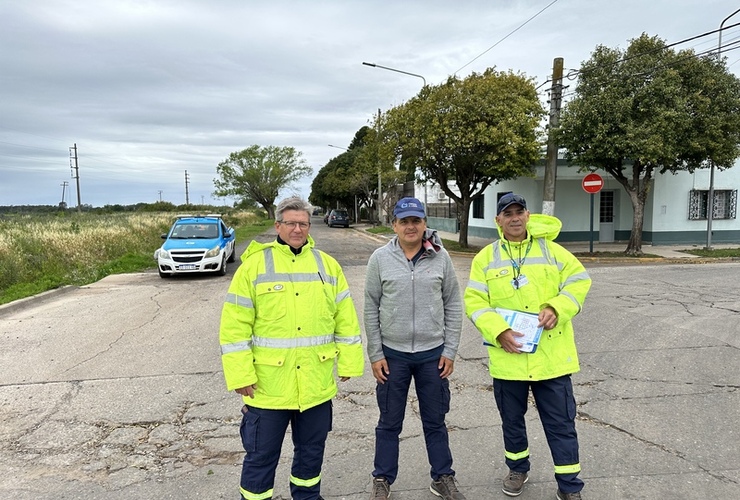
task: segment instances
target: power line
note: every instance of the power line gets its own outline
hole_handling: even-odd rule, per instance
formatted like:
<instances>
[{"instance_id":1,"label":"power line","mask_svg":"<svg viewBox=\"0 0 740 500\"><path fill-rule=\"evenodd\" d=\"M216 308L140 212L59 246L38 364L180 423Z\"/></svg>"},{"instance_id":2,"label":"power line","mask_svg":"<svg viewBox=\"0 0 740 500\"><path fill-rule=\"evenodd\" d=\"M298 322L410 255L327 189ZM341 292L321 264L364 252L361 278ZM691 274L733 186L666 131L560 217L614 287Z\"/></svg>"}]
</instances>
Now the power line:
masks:
<instances>
[{"instance_id":1,"label":"power line","mask_svg":"<svg viewBox=\"0 0 740 500\"><path fill-rule=\"evenodd\" d=\"M506 35L480 54L464 65L453 73L453 76L469 65L492 49L512 35L538 16L558 1L559 0L553 0L553 1L515 29Z\"/></svg>"},{"instance_id":2,"label":"power line","mask_svg":"<svg viewBox=\"0 0 740 500\"><path fill-rule=\"evenodd\" d=\"M34 146L30 146L21 144L13 143L2 141L0 141L0 144L5 144L13 146L21 147L26 148L33 149L41 151L58 152L58 150L45 148Z\"/></svg>"},{"instance_id":3,"label":"power line","mask_svg":"<svg viewBox=\"0 0 740 500\"><path fill-rule=\"evenodd\" d=\"M678 45L701 38L718 33L721 29L717 29L712 31L707 32L694 36L654 49L622 58L612 63L613 66L641 57L647 56L655 53L660 52ZM565 77L572 80L585 71L580 69L578 70L571 70ZM696 53L688 57L699 57L710 54L716 51L716 48L712 48L700 53ZM740 26L740 22L723 28L722 30L726 30L730 28ZM725 52L724 47L728 47L739 42L732 42L721 47L722 52Z\"/></svg>"}]
</instances>

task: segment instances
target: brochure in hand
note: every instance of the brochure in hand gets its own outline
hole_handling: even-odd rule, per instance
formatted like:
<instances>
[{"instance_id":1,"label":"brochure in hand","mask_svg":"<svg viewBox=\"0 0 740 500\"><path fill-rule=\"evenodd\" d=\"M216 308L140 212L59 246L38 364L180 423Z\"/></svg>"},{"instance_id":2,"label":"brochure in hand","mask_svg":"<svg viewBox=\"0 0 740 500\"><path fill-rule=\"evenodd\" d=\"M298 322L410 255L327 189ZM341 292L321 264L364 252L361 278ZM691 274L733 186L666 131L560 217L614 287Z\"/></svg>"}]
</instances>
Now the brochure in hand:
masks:
<instances>
[{"instance_id":1,"label":"brochure in hand","mask_svg":"<svg viewBox=\"0 0 740 500\"><path fill-rule=\"evenodd\" d=\"M496 312L500 314L514 331L524 334L524 337L518 337L517 340L524 345L518 351L526 353L533 353L535 352L540 339L543 327L538 325L539 319L537 314L523 312L500 308L496 308Z\"/></svg>"}]
</instances>

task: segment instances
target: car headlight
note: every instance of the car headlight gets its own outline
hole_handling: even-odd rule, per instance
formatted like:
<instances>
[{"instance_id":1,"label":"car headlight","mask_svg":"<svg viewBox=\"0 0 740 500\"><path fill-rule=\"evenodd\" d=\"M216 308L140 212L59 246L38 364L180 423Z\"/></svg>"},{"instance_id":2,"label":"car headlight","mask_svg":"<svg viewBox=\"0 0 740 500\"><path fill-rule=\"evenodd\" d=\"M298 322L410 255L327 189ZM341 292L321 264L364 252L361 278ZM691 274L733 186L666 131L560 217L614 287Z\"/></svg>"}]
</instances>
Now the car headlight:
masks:
<instances>
[{"instance_id":1,"label":"car headlight","mask_svg":"<svg viewBox=\"0 0 740 500\"><path fill-rule=\"evenodd\" d=\"M158 257L162 259L170 259L170 253L166 250L163 248L161 248L158 253Z\"/></svg>"},{"instance_id":2,"label":"car headlight","mask_svg":"<svg viewBox=\"0 0 740 500\"><path fill-rule=\"evenodd\" d=\"M205 254L205 258L210 258L218 256L220 252L221 249L222 248L218 245L208 250Z\"/></svg>"}]
</instances>

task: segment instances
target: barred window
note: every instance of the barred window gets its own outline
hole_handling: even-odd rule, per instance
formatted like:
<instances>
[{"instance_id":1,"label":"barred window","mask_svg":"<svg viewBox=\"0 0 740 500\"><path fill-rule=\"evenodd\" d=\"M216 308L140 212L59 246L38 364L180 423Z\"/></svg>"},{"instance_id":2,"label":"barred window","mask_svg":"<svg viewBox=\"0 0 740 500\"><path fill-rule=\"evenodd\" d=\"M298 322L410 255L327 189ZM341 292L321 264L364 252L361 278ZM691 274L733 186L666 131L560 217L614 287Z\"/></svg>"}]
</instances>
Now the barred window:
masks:
<instances>
[{"instance_id":1,"label":"barred window","mask_svg":"<svg viewBox=\"0 0 740 500\"><path fill-rule=\"evenodd\" d=\"M478 219L485 219L484 212L484 199L485 195L481 195L481 196L473 200L472 213L473 218Z\"/></svg>"},{"instance_id":2,"label":"barred window","mask_svg":"<svg viewBox=\"0 0 740 500\"><path fill-rule=\"evenodd\" d=\"M714 190L714 201L713 206L712 219L735 219L737 206L737 190ZM706 220L709 194L709 190L691 190L689 200L689 212L688 216L689 220Z\"/></svg>"}]
</instances>

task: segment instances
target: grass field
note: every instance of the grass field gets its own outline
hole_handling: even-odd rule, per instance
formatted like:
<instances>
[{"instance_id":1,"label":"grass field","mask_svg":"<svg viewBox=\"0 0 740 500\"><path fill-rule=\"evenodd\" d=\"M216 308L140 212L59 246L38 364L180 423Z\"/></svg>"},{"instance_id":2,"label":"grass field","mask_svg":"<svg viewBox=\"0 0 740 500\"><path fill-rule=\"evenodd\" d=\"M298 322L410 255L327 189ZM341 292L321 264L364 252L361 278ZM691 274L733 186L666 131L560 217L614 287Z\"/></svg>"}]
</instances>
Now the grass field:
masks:
<instances>
[{"instance_id":1,"label":"grass field","mask_svg":"<svg viewBox=\"0 0 740 500\"><path fill-rule=\"evenodd\" d=\"M13 215L0 218L0 305L65 285L85 285L111 274L142 271L155 268L154 251L162 245L161 235L167 232L175 219L175 213L133 213L102 215L65 213L58 215ZM225 222L236 229L238 242L263 231L272 223L251 212L239 212L224 216Z\"/></svg>"}]
</instances>

